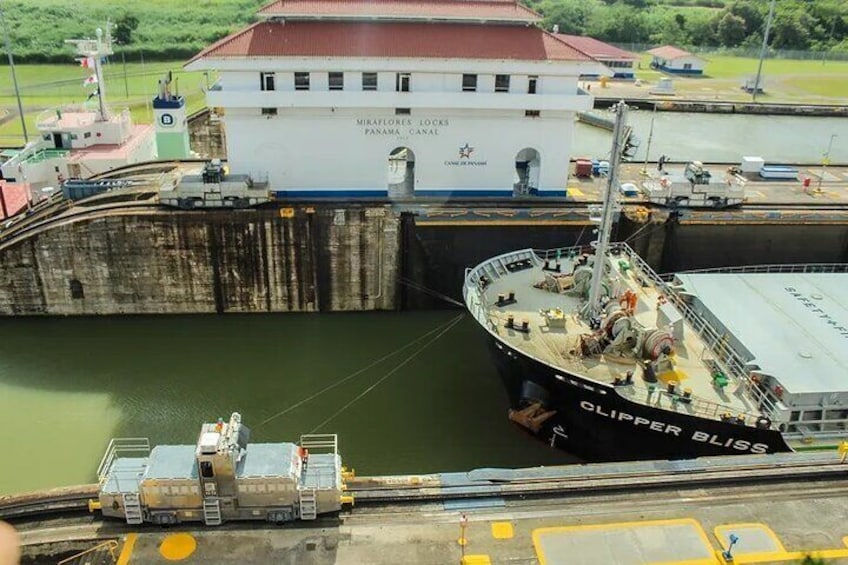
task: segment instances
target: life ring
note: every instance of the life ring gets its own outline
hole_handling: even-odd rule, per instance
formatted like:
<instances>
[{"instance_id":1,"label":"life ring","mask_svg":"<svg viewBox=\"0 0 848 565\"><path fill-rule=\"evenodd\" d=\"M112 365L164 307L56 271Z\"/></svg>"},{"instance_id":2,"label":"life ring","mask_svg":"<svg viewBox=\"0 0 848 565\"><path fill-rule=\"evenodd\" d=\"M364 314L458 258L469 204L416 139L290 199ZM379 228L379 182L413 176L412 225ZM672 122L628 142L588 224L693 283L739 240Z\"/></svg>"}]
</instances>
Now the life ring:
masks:
<instances>
[{"instance_id":1,"label":"life ring","mask_svg":"<svg viewBox=\"0 0 848 565\"><path fill-rule=\"evenodd\" d=\"M663 188L668 188L670 185L671 184L669 179L664 177L660 180L660 183Z\"/></svg>"}]
</instances>

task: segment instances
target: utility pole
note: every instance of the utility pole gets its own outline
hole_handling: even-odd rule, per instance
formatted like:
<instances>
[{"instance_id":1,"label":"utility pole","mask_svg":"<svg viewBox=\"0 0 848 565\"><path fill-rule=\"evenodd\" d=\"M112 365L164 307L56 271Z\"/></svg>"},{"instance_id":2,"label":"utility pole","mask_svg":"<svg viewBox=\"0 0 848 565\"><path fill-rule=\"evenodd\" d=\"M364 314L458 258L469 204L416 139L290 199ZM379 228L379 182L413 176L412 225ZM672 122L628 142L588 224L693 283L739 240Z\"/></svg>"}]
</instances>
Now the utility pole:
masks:
<instances>
[{"instance_id":1,"label":"utility pole","mask_svg":"<svg viewBox=\"0 0 848 565\"><path fill-rule=\"evenodd\" d=\"M20 118L26 145L28 142L28 135L27 128L17 81L9 33L4 14L2 10L2 6L0 6L0 20L2 20L4 33L4 41L11 72L17 103Z\"/></svg>"},{"instance_id":2,"label":"utility pole","mask_svg":"<svg viewBox=\"0 0 848 565\"><path fill-rule=\"evenodd\" d=\"M763 63L768 47L768 38L774 14L775 6L775 0L771 0L768 17L766 24L760 56L757 73L752 95L752 101L756 102L757 95L760 87Z\"/></svg>"}]
</instances>

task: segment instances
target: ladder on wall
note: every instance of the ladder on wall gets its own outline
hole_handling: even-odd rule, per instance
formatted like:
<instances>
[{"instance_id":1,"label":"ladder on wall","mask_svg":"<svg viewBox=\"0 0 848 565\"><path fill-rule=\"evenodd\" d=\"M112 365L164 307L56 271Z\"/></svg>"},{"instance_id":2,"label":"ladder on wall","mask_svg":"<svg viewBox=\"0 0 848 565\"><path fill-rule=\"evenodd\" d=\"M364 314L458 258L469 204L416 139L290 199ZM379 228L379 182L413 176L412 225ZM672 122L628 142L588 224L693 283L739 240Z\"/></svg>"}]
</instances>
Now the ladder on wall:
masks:
<instances>
[{"instance_id":1,"label":"ladder on wall","mask_svg":"<svg viewBox=\"0 0 848 565\"><path fill-rule=\"evenodd\" d=\"M302 489L299 494L300 516L301 520L315 520L317 517L317 498L315 489Z\"/></svg>"}]
</instances>

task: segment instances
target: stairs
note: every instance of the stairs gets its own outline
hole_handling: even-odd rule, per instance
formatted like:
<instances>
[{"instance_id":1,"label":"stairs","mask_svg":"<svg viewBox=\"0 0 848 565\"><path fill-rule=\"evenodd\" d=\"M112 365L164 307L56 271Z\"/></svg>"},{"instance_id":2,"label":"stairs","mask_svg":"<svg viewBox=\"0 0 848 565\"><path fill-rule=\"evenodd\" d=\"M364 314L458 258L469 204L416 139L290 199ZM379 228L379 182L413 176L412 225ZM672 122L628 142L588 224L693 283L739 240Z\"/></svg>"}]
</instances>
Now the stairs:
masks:
<instances>
[{"instance_id":1,"label":"stairs","mask_svg":"<svg viewBox=\"0 0 848 565\"><path fill-rule=\"evenodd\" d=\"M317 517L317 502L315 489L304 489L299 491L299 500L300 516L301 520L315 520Z\"/></svg>"},{"instance_id":2,"label":"stairs","mask_svg":"<svg viewBox=\"0 0 848 565\"><path fill-rule=\"evenodd\" d=\"M134 525L143 523L143 516L138 493L127 492L122 494L125 511L125 516L127 524Z\"/></svg>"},{"instance_id":3,"label":"stairs","mask_svg":"<svg viewBox=\"0 0 848 565\"><path fill-rule=\"evenodd\" d=\"M220 508L220 501L216 498L208 498L203 500L203 511L205 524L209 526L216 526L222 523Z\"/></svg>"}]
</instances>

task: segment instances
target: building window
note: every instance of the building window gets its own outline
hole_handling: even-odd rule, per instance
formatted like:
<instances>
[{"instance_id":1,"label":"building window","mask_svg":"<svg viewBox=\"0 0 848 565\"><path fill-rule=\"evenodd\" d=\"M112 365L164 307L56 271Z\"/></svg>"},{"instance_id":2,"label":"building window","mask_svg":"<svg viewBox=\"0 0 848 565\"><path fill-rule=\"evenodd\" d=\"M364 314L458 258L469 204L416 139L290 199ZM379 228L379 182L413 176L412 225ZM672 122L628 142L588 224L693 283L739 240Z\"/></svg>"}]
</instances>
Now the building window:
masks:
<instances>
[{"instance_id":1,"label":"building window","mask_svg":"<svg viewBox=\"0 0 848 565\"><path fill-rule=\"evenodd\" d=\"M295 90L310 90L310 76L308 72L295 72L295 79L294 77L295 85Z\"/></svg>"},{"instance_id":2,"label":"building window","mask_svg":"<svg viewBox=\"0 0 848 565\"><path fill-rule=\"evenodd\" d=\"M83 136L86 140L87 139L91 137L91 132L84 132Z\"/></svg>"},{"instance_id":3,"label":"building window","mask_svg":"<svg viewBox=\"0 0 848 565\"><path fill-rule=\"evenodd\" d=\"M537 94L537 88L538 76L528 76L528 94Z\"/></svg>"},{"instance_id":4,"label":"building window","mask_svg":"<svg viewBox=\"0 0 848 565\"><path fill-rule=\"evenodd\" d=\"M272 72L261 72L260 75L260 87L262 91L275 91L275 74Z\"/></svg>"},{"instance_id":5,"label":"building window","mask_svg":"<svg viewBox=\"0 0 848 565\"><path fill-rule=\"evenodd\" d=\"M683 65L683 69L686 70L691 70L692 68L692 64L690 63L686 63Z\"/></svg>"},{"instance_id":6,"label":"building window","mask_svg":"<svg viewBox=\"0 0 848 565\"><path fill-rule=\"evenodd\" d=\"M377 73L373 72L362 73L362 91L376 91L378 83Z\"/></svg>"},{"instance_id":7,"label":"building window","mask_svg":"<svg viewBox=\"0 0 848 565\"><path fill-rule=\"evenodd\" d=\"M465 92L472 92L476 91L477 87L477 74L463 74L462 79L462 90Z\"/></svg>"},{"instance_id":8,"label":"building window","mask_svg":"<svg viewBox=\"0 0 848 565\"><path fill-rule=\"evenodd\" d=\"M401 92L410 92L410 87L411 77L410 73L397 73L396 78L396 91Z\"/></svg>"},{"instance_id":9,"label":"building window","mask_svg":"<svg viewBox=\"0 0 848 565\"><path fill-rule=\"evenodd\" d=\"M510 82L510 75L497 74L495 77L495 92L509 92Z\"/></svg>"},{"instance_id":10,"label":"building window","mask_svg":"<svg viewBox=\"0 0 848 565\"><path fill-rule=\"evenodd\" d=\"M528 117L540 117L540 111L538 110L525 110L525 116Z\"/></svg>"},{"instance_id":11,"label":"building window","mask_svg":"<svg viewBox=\"0 0 848 565\"><path fill-rule=\"evenodd\" d=\"M329 72L329 90L334 91L343 90L344 86L344 77L342 72Z\"/></svg>"},{"instance_id":12,"label":"building window","mask_svg":"<svg viewBox=\"0 0 848 565\"><path fill-rule=\"evenodd\" d=\"M261 115L264 116L268 117L275 116L277 115L278 111L276 107L263 107L261 110Z\"/></svg>"},{"instance_id":13,"label":"building window","mask_svg":"<svg viewBox=\"0 0 848 565\"><path fill-rule=\"evenodd\" d=\"M395 111L395 115L410 115L411 113L411 109L409 108L396 108Z\"/></svg>"}]
</instances>

